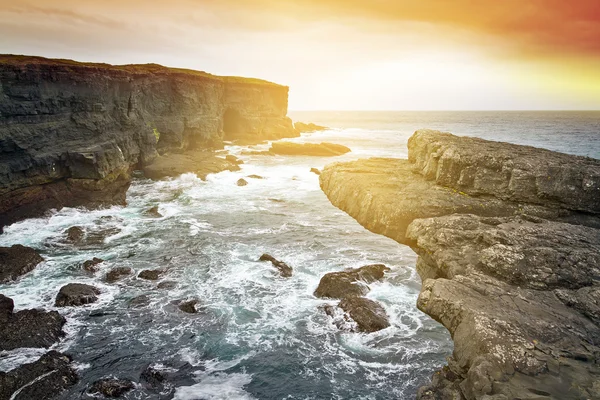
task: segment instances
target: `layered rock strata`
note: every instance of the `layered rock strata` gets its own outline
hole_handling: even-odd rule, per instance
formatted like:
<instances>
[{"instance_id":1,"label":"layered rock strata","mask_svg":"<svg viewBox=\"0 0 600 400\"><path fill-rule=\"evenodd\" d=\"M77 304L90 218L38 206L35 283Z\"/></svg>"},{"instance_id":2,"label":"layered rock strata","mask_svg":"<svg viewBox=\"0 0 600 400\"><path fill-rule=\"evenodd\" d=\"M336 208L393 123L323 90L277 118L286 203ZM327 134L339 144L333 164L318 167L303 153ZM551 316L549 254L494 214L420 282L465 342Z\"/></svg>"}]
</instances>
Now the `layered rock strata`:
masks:
<instances>
[{"instance_id":1,"label":"layered rock strata","mask_svg":"<svg viewBox=\"0 0 600 400\"><path fill-rule=\"evenodd\" d=\"M347 212L366 228L411 246L418 253L417 269L424 283L416 306L448 328L456 345L447 365L434 375L431 384L421 389L417 397L423 399L600 399L600 161L528 147L455 136L423 129L409 139L409 160L375 159L329 165L320 176L321 187L333 204Z\"/></svg>"},{"instance_id":2,"label":"layered rock strata","mask_svg":"<svg viewBox=\"0 0 600 400\"><path fill-rule=\"evenodd\" d=\"M67 206L99 206L124 203L132 168L150 164L159 152L178 150L220 147L223 140L243 140L252 142L298 136L287 114L287 87L256 79L216 76L202 72L162 67L154 64L117 66L20 56L1 55L0 62L0 228L20 219L39 215L49 209Z\"/></svg>"}]
</instances>

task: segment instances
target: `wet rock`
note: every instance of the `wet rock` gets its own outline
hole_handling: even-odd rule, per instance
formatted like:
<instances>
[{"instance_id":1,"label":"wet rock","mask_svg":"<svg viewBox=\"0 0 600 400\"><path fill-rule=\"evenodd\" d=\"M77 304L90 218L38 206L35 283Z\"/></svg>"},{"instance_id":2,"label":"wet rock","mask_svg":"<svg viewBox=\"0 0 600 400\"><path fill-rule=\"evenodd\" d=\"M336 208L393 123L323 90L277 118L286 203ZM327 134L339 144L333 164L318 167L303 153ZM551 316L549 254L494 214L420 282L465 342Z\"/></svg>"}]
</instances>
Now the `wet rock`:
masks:
<instances>
[{"instance_id":1,"label":"wet rock","mask_svg":"<svg viewBox=\"0 0 600 400\"><path fill-rule=\"evenodd\" d=\"M147 280L151 280L155 281L159 279L161 275L165 272L164 270L160 270L154 269L156 270L143 270L138 274L138 278L144 279Z\"/></svg>"},{"instance_id":2,"label":"wet rock","mask_svg":"<svg viewBox=\"0 0 600 400\"><path fill-rule=\"evenodd\" d=\"M242 155L257 156L272 156L276 155L272 152L268 151L266 151L246 150L241 152Z\"/></svg>"},{"instance_id":3,"label":"wet rock","mask_svg":"<svg viewBox=\"0 0 600 400\"><path fill-rule=\"evenodd\" d=\"M151 164L144 167L143 170L146 177L152 179L162 179L168 177L175 177L185 173L195 173L200 179L205 180L209 174L222 172L227 170L232 171L239 171L240 167L236 164L217 156L215 152L204 150L191 150L181 153L165 154L156 158Z\"/></svg>"},{"instance_id":4,"label":"wet rock","mask_svg":"<svg viewBox=\"0 0 600 400\"><path fill-rule=\"evenodd\" d=\"M237 186L246 186L248 183L245 179L241 178L236 182Z\"/></svg>"},{"instance_id":5,"label":"wet rock","mask_svg":"<svg viewBox=\"0 0 600 400\"><path fill-rule=\"evenodd\" d=\"M106 238L117 234L122 230L116 227L110 227L97 230L91 230L87 233L85 238L82 244L86 246L99 246L104 245Z\"/></svg>"},{"instance_id":6,"label":"wet rock","mask_svg":"<svg viewBox=\"0 0 600 400\"><path fill-rule=\"evenodd\" d=\"M67 388L72 386L79 380L76 371L70 366L71 360L67 355L54 351L50 351L34 362L26 364L7 372L0 372L0 400L6 400L49 399L54 398Z\"/></svg>"},{"instance_id":7,"label":"wet rock","mask_svg":"<svg viewBox=\"0 0 600 400\"><path fill-rule=\"evenodd\" d=\"M372 300L361 297L346 297L339 303L339 307L343 310L348 313L352 320L356 322L358 331L367 333L374 332L384 329L390 326L387 314L382 306L378 303Z\"/></svg>"},{"instance_id":8,"label":"wet rock","mask_svg":"<svg viewBox=\"0 0 600 400\"><path fill-rule=\"evenodd\" d=\"M90 387L88 391L89 393L94 394L99 393L107 397L114 398L120 397L134 388L134 384L130 380L113 378L107 378L96 381Z\"/></svg>"},{"instance_id":9,"label":"wet rock","mask_svg":"<svg viewBox=\"0 0 600 400\"><path fill-rule=\"evenodd\" d=\"M318 144L312 143L302 143L284 142L280 141L272 143L269 152L279 155L290 155L319 156L331 157L332 156L338 156L349 152L352 150L345 146L337 144L323 142Z\"/></svg>"},{"instance_id":10,"label":"wet rock","mask_svg":"<svg viewBox=\"0 0 600 400\"><path fill-rule=\"evenodd\" d=\"M141 295L136 297L135 297L130 300L128 306L131 308L139 308L144 307L150 304L151 300L149 296L147 295Z\"/></svg>"},{"instance_id":11,"label":"wet rock","mask_svg":"<svg viewBox=\"0 0 600 400\"><path fill-rule=\"evenodd\" d=\"M158 206L153 206L145 211L144 214L146 216L154 218L162 218L163 216L158 210Z\"/></svg>"},{"instance_id":12,"label":"wet rock","mask_svg":"<svg viewBox=\"0 0 600 400\"><path fill-rule=\"evenodd\" d=\"M233 155L230 154L225 157L225 159L228 161L234 164L239 165L244 163L244 161L240 159Z\"/></svg>"},{"instance_id":13,"label":"wet rock","mask_svg":"<svg viewBox=\"0 0 600 400\"><path fill-rule=\"evenodd\" d=\"M319 131L323 131L329 129L329 128L312 123L310 123L295 122L294 127L298 132L303 133L307 133Z\"/></svg>"},{"instance_id":14,"label":"wet rock","mask_svg":"<svg viewBox=\"0 0 600 400\"><path fill-rule=\"evenodd\" d=\"M82 268L86 271L91 273L95 273L99 270L97 266L105 260L95 257L91 260L87 260L82 264Z\"/></svg>"},{"instance_id":15,"label":"wet rock","mask_svg":"<svg viewBox=\"0 0 600 400\"><path fill-rule=\"evenodd\" d=\"M196 305L200 302L196 299L191 299L189 300L183 301L179 303L178 308L182 311L186 313L189 313L194 314L198 312Z\"/></svg>"},{"instance_id":16,"label":"wet rock","mask_svg":"<svg viewBox=\"0 0 600 400\"><path fill-rule=\"evenodd\" d=\"M113 283L123 278L124 277L131 275L133 271L130 267L116 267L107 272L105 277L105 281L109 283Z\"/></svg>"},{"instance_id":17,"label":"wet rock","mask_svg":"<svg viewBox=\"0 0 600 400\"><path fill-rule=\"evenodd\" d=\"M140 379L144 382L150 387L154 389L162 388L165 384L167 377L166 373L150 366L149 366L140 374Z\"/></svg>"},{"instance_id":18,"label":"wet rock","mask_svg":"<svg viewBox=\"0 0 600 400\"><path fill-rule=\"evenodd\" d=\"M385 272L389 271L389 268L382 264L373 264L354 269L348 269L343 271L327 273L322 277L318 286L314 293L315 296L321 298L331 298L342 299L348 297L355 297L362 296L368 293L370 289L367 284L383 279Z\"/></svg>"},{"instance_id":19,"label":"wet rock","mask_svg":"<svg viewBox=\"0 0 600 400\"><path fill-rule=\"evenodd\" d=\"M81 227L77 226L73 226L64 231L66 235L65 241L72 244L76 244L80 243L83 239L85 235L84 231Z\"/></svg>"},{"instance_id":20,"label":"wet rock","mask_svg":"<svg viewBox=\"0 0 600 400\"><path fill-rule=\"evenodd\" d=\"M56 297L55 306L59 307L72 306L79 306L96 302L100 293L98 289L93 286L77 283L71 283L62 287Z\"/></svg>"},{"instance_id":21,"label":"wet rock","mask_svg":"<svg viewBox=\"0 0 600 400\"><path fill-rule=\"evenodd\" d=\"M318 169L313 167L313 168L310 169L310 172L315 173L313 174L320 175L321 173L322 172Z\"/></svg>"},{"instance_id":22,"label":"wet rock","mask_svg":"<svg viewBox=\"0 0 600 400\"><path fill-rule=\"evenodd\" d=\"M247 177L253 179L265 179L265 178L259 175L253 174L252 175L248 175Z\"/></svg>"},{"instance_id":23,"label":"wet rock","mask_svg":"<svg viewBox=\"0 0 600 400\"><path fill-rule=\"evenodd\" d=\"M293 273L293 269L285 263L276 259L272 256L268 254L263 254L259 259L259 261L270 261L274 267L275 266L279 271L281 276L284 277L291 277Z\"/></svg>"},{"instance_id":24,"label":"wet rock","mask_svg":"<svg viewBox=\"0 0 600 400\"><path fill-rule=\"evenodd\" d=\"M16 280L19 277L33 270L43 259L34 249L17 244L10 247L0 247L0 284Z\"/></svg>"},{"instance_id":25,"label":"wet rock","mask_svg":"<svg viewBox=\"0 0 600 400\"><path fill-rule=\"evenodd\" d=\"M177 287L177 282L173 281L163 281L159 283L158 282L157 288L160 289L173 289Z\"/></svg>"},{"instance_id":26,"label":"wet rock","mask_svg":"<svg viewBox=\"0 0 600 400\"><path fill-rule=\"evenodd\" d=\"M0 350L11 350L22 347L33 348L48 348L59 340L65 334L62 328L66 321L58 312L54 311L47 312L42 310L22 310L14 313L14 303L12 299L0 294Z\"/></svg>"}]
</instances>

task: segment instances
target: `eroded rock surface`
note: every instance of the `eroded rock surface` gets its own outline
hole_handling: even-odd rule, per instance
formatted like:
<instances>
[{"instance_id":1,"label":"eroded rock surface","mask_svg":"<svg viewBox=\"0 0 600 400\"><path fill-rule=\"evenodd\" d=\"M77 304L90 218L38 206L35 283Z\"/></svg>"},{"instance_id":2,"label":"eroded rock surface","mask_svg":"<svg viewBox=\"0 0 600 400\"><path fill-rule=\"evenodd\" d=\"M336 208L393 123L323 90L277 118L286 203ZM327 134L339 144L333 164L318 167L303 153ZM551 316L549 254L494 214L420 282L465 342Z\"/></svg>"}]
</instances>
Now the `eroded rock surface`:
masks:
<instances>
[{"instance_id":1,"label":"eroded rock surface","mask_svg":"<svg viewBox=\"0 0 600 400\"><path fill-rule=\"evenodd\" d=\"M349 152L352 150L345 146L337 144L323 142L318 144L312 143L297 143L282 141L272 143L268 152L279 155L294 155L317 156L323 156L328 157L341 155Z\"/></svg>"},{"instance_id":2,"label":"eroded rock surface","mask_svg":"<svg viewBox=\"0 0 600 400\"><path fill-rule=\"evenodd\" d=\"M299 132L303 133L307 133L319 131L323 131L329 129L329 128L312 123L295 122L294 124L294 128Z\"/></svg>"},{"instance_id":3,"label":"eroded rock surface","mask_svg":"<svg viewBox=\"0 0 600 400\"><path fill-rule=\"evenodd\" d=\"M71 283L62 287L57 295L55 302L55 306L59 307L72 306L79 306L96 302L100 293L100 290L90 285L75 283Z\"/></svg>"},{"instance_id":4,"label":"eroded rock surface","mask_svg":"<svg viewBox=\"0 0 600 400\"><path fill-rule=\"evenodd\" d=\"M356 297L363 296L370 291L368 284L382 279L385 273L390 269L382 264L373 264L354 269L347 269L343 271L327 273L321 279L317 288L314 293L315 297L325 298L343 299L349 297Z\"/></svg>"},{"instance_id":5,"label":"eroded rock surface","mask_svg":"<svg viewBox=\"0 0 600 400\"><path fill-rule=\"evenodd\" d=\"M267 261L271 262L273 266L277 269L282 277L291 277L293 274L293 268L286 264L286 263L276 259L272 256L268 254L264 253L259 259L259 261Z\"/></svg>"},{"instance_id":6,"label":"eroded rock surface","mask_svg":"<svg viewBox=\"0 0 600 400\"><path fill-rule=\"evenodd\" d=\"M0 247L0 283L6 283L15 280L21 276L33 270L43 259L34 249L17 244L10 247Z\"/></svg>"},{"instance_id":7,"label":"eroded rock surface","mask_svg":"<svg viewBox=\"0 0 600 400\"><path fill-rule=\"evenodd\" d=\"M70 366L71 360L67 355L54 351L50 351L33 363L25 364L17 368L7 372L0 372L0 400L10 400L49 399L54 398L67 388L77 383L78 379L77 372Z\"/></svg>"},{"instance_id":8,"label":"eroded rock surface","mask_svg":"<svg viewBox=\"0 0 600 400\"><path fill-rule=\"evenodd\" d=\"M349 315L356 323L358 331L367 333L374 332L384 329L390 326L387 314L382 306L378 302L362 297L346 297L339 303L339 307Z\"/></svg>"},{"instance_id":9,"label":"eroded rock surface","mask_svg":"<svg viewBox=\"0 0 600 400\"><path fill-rule=\"evenodd\" d=\"M226 170L233 171L238 171L240 168L237 163L232 162L216 155L216 153L209 151L195 150L179 153L165 154L154 159L153 162L143 168L144 175L149 178L154 179L162 179L168 177L175 177L188 172L196 174L200 179L205 180L208 175L214 173L218 173Z\"/></svg>"},{"instance_id":10,"label":"eroded rock surface","mask_svg":"<svg viewBox=\"0 0 600 400\"><path fill-rule=\"evenodd\" d=\"M435 374L430 385L421 389L417 396L422 399L600 399L600 244L599 191L600 161L528 147L453 136L445 133L425 130L416 132L409 141L409 160L373 159L327 166L320 177L322 188L333 204L347 212L368 229L409 245L418 253L417 269L423 281L418 307L444 325L451 333L456 346L447 366Z\"/></svg>"}]
</instances>

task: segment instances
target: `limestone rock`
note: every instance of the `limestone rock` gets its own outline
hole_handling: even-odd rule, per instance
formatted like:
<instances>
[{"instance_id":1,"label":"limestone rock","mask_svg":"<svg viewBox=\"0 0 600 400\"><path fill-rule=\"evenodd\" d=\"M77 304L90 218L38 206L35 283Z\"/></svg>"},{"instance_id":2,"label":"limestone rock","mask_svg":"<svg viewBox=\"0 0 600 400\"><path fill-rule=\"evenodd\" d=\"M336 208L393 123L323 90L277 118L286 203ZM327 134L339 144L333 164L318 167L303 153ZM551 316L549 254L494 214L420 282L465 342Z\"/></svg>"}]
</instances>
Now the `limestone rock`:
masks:
<instances>
[{"instance_id":1,"label":"limestone rock","mask_svg":"<svg viewBox=\"0 0 600 400\"><path fill-rule=\"evenodd\" d=\"M351 318L356 322L358 331L367 333L374 332L384 329L390 326L387 314L382 306L378 303L372 300L362 297L354 297L346 297L340 302L339 307L343 310L348 313Z\"/></svg>"},{"instance_id":2,"label":"limestone rock","mask_svg":"<svg viewBox=\"0 0 600 400\"><path fill-rule=\"evenodd\" d=\"M232 171L237 171L241 168L236 164L217 156L213 151L192 150L181 153L166 154L156 158L152 163L143 167L144 176L155 180L170 177L175 177L185 173L195 173L200 179L205 180L209 174L222 172L227 170Z\"/></svg>"},{"instance_id":3,"label":"limestone rock","mask_svg":"<svg viewBox=\"0 0 600 400\"><path fill-rule=\"evenodd\" d=\"M291 267L285 263L276 259L272 256L268 254L264 253L259 259L259 261L270 261L274 267L275 266L279 271L281 276L284 277L291 277L293 273L293 271L292 267Z\"/></svg>"},{"instance_id":4,"label":"limestone rock","mask_svg":"<svg viewBox=\"0 0 600 400\"><path fill-rule=\"evenodd\" d=\"M15 280L21 276L33 270L43 259L34 249L17 244L10 247L0 247L0 284L9 282Z\"/></svg>"},{"instance_id":5,"label":"limestone rock","mask_svg":"<svg viewBox=\"0 0 600 400\"><path fill-rule=\"evenodd\" d=\"M138 275L138 279L139 278L147 280L152 280L157 281L164 272L164 270L158 270L154 269L156 270L145 270L141 271Z\"/></svg>"},{"instance_id":6,"label":"limestone rock","mask_svg":"<svg viewBox=\"0 0 600 400\"><path fill-rule=\"evenodd\" d=\"M324 157L338 156L349 152L352 150L345 146L337 144L323 142L318 144L310 143L297 143L281 141L272 143L269 152L279 155L290 155L294 156L298 155L311 156L326 156Z\"/></svg>"},{"instance_id":7,"label":"limestone rock","mask_svg":"<svg viewBox=\"0 0 600 400\"><path fill-rule=\"evenodd\" d=\"M358 297L363 296L370 291L368 284L382 279L389 268L382 264L373 264L354 269L347 269L343 271L327 273L321 279L317 288L314 293L315 297L328 298L343 299L347 297Z\"/></svg>"},{"instance_id":8,"label":"limestone rock","mask_svg":"<svg viewBox=\"0 0 600 400\"><path fill-rule=\"evenodd\" d=\"M106 273L105 280L105 281L109 283L113 283L123 278L124 277L131 275L133 271L130 267L115 267Z\"/></svg>"},{"instance_id":9,"label":"limestone rock","mask_svg":"<svg viewBox=\"0 0 600 400\"><path fill-rule=\"evenodd\" d=\"M294 124L294 128L299 132L303 133L307 133L319 131L323 131L329 129L329 128L312 123L308 123L296 122Z\"/></svg>"},{"instance_id":10,"label":"limestone rock","mask_svg":"<svg viewBox=\"0 0 600 400\"><path fill-rule=\"evenodd\" d=\"M97 273L98 269L97 265L105 261L104 260L96 257L95 257L91 260L86 260L82 265L82 269L83 269L88 272L93 273Z\"/></svg>"},{"instance_id":11,"label":"limestone rock","mask_svg":"<svg viewBox=\"0 0 600 400\"><path fill-rule=\"evenodd\" d=\"M62 287L56 297L55 306L59 307L72 306L79 306L91 303L96 302L100 293L98 289L89 285L77 283L71 283Z\"/></svg>"},{"instance_id":12,"label":"limestone rock","mask_svg":"<svg viewBox=\"0 0 600 400\"><path fill-rule=\"evenodd\" d=\"M245 179L241 178L236 182L237 187L238 186L244 186L248 185L248 183Z\"/></svg>"},{"instance_id":13,"label":"limestone rock","mask_svg":"<svg viewBox=\"0 0 600 400\"><path fill-rule=\"evenodd\" d=\"M311 172L317 175L320 175L321 173L321 171L319 169L315 168L311 168L310 171Z\"/></svg>"}]
</instances>

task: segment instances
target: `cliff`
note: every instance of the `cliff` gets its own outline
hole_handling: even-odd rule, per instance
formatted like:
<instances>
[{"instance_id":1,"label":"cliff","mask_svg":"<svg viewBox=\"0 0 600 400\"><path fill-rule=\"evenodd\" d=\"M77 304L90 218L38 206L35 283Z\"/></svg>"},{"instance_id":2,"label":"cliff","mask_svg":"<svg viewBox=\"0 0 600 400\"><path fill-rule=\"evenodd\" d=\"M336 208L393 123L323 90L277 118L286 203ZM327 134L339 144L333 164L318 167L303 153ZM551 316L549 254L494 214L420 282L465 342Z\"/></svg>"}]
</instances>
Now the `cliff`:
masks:
<instances>
[{"instance_id":1,"label":"cliff","mask_svg":"<svg viewBox=\"0 0 600 400\"><path fill-rule=\"evenodd\" d=\"M444 368L435 374L430 385L419 390L419 399L495 399L530 398L565 399L600 398L600 211L600 161L528 147L455 136L435 131L423 130L415 133L409 141L409 160L373 159L328 165L320 176L321 187L333 204L351 215L366 228L412 247L418 255L417 270L423 281L417 307L448 328L455 343L453 354Z\"/></svg>"},{"instance_id":2,"label":"cliff","mask_svg":"<svg viewBox=\"0 0 600 400\"><path fill-rule=\"evenodd\" d=\"M288 88L262 80L233 77L221 77L198 71L168 68L154 64L117 66L11 55L0 55L0 227L26 217L38 215L48 209L66 206L95 206L124 203L131 169L151 162L160 152L219 147L224 140L242 140L250 142L298 136L287 114Z\"/></svg>"}]
</instances>

